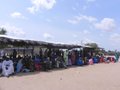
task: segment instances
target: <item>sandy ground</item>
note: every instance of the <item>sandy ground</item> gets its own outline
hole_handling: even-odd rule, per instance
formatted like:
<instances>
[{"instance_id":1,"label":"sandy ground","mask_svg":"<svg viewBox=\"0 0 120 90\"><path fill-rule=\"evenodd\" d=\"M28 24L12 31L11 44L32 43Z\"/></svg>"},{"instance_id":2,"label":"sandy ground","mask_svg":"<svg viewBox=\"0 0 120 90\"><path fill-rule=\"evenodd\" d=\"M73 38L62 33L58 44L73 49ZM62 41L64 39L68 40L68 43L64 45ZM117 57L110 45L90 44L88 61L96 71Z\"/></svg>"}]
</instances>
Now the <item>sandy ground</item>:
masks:
<instances>
[{"instance_id":1,"label":"sandy ground","mask_svg":"<svg viewBox=\"0 0 120 90\"><path fill-rule=\"evenodd\" d=\"M109 64L99 64L87 66L81 67L74 67L62 70L53 70L49 72L43 72L25 73L21 73L17 75L8 78L4 77L1 77L0 80L0 90L120 90L120 63L111 63Z\"/></svg>"}]
</instances>

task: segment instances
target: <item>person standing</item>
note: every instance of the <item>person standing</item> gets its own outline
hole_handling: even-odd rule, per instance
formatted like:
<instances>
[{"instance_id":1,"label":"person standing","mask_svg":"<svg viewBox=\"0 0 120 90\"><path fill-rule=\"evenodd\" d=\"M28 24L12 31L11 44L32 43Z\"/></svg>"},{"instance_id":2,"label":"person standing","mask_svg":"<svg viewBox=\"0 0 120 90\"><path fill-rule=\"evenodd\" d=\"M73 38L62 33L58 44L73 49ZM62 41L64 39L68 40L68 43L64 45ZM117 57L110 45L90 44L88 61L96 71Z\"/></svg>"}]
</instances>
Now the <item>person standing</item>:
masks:
<instances>
[{"instance_id":1,"label":"person standing","mask_svg":"<svg viewBox=\"0 0 120 90\"><path fill-rule=\"evenodd\" d=\"M17 53L17 52L14 48L13 53L13 59L16 59Z\"/></svg>"},{"instance_id":2,"label":"person standing","mask_svg":"<svg viewBox=\"0 0 120 90\"><path fill-rule=\"evenodd\" d=\"M65 63L68 67L68 50L64 51L64 57Z\"/></svg>"}]
</instances>

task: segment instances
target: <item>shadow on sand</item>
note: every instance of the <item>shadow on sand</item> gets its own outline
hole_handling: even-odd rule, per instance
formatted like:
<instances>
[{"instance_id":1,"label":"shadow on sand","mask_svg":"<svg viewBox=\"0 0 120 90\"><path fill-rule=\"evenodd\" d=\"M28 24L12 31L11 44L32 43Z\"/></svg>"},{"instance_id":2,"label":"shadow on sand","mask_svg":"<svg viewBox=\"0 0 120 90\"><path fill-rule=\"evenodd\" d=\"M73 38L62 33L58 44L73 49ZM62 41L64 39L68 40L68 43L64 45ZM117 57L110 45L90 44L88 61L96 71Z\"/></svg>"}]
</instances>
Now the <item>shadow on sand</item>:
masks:
<instances>
[{"instance_id":1,"label":"shadow on sand","mask_svg":"<svg viewBox=\"0 0 120 90\"><path fill-rule=\"evenodd\" d=\"M41 73L42 72L47 73L56 72L54 71L59 71L63 70L61 71L68 69L68 70L72 68L77 68L81 67L82 68L87 66L89 65L85 65L81 66L70 66L66 68L55 68L50 70L44 71L40 71L28 72L23 72L17 73L13 75L9 76L11 77L15 77L18 76L19 77L31 75L35 75Z\"/></svg>"}]
</instances>

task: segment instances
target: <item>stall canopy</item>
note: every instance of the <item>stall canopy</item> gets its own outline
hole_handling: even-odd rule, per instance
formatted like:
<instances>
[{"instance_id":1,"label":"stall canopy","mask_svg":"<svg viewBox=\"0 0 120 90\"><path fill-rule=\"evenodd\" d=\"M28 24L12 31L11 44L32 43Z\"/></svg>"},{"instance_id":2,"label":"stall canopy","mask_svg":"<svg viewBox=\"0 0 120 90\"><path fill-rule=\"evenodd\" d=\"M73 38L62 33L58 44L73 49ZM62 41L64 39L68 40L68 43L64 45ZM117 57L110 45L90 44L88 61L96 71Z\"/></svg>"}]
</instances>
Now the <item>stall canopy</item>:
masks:
<instances>
[{"instance_id":1,"label":"stall canopy","mask_svg":"<svg viewBox=\"0 0 120 90\"><path fill-rule=\"evenodd\" d=\"M50 48L54 48L67 49L77 48L81 48L83 46L79 45L67 44L59 44L47 42L41 41L29 40L19 39L11 37L4 35L0 35L0 44L4 45L2 44L17 46L22 46L20 47L25 46L41 46Z\"/></svg>"}]
</instances>

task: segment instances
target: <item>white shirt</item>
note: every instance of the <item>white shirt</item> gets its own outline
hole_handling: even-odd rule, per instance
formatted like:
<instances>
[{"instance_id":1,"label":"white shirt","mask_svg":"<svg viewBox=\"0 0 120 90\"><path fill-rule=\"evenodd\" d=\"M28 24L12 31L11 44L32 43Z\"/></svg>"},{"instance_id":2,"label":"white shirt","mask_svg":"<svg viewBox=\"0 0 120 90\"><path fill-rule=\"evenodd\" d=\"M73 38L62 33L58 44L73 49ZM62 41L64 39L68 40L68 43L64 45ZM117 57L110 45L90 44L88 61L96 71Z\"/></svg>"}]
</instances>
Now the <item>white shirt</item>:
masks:
<instances>
[{"instance_id":1,"label":"white shirt","mask_svg":"<svg viewBox=\"0 0 120 90\"><path fill-rule=\"evenodd\" d=\"M8 76L13 73L14 73L13 61L11 60L6 61L8 60L4 60L2 64L2 73L4 76Z\"/></svg>"}]
</instances>

